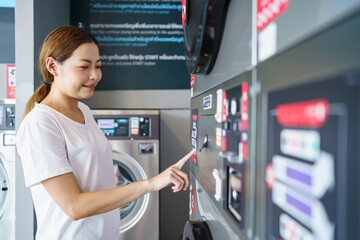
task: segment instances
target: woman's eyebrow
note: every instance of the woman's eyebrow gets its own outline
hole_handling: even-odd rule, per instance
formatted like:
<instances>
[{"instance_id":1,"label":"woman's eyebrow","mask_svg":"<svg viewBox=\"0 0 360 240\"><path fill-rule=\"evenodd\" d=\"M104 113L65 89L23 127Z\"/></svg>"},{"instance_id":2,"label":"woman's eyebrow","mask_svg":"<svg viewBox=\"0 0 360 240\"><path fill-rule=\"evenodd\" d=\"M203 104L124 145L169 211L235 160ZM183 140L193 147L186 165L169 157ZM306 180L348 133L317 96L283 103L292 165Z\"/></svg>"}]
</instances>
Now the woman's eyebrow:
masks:
<instances>
[{"instance_id":1,"label":"woman's eyebrow","mask_svg":"<svg viewBox=\"0 0 360 240\"><path fill-rule=\"evenodd\" d=\"M83 61L91 63L92 61L88 59L79 59L79 61ZM102 59L99 59L95 62L100 62L101 60Z\"/></svg>"}]
</instances>

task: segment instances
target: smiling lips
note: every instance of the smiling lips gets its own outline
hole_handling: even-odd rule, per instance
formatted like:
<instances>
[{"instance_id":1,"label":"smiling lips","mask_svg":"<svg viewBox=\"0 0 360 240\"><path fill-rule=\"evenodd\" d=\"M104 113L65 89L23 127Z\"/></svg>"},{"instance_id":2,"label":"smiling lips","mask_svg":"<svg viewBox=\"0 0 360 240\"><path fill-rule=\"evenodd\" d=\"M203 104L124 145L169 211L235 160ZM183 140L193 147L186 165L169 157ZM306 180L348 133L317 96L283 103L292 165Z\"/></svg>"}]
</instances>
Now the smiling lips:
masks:
<instances>
[{"instance_id":1,"label":"smiling lips","mask_svg":"<svg viewBox=\"0 0 360 240\"><path fill-rule=\"evenodd\" d=\"M95 88L95 84L91 84L87 85L84 84L83 86L90 89L94 89Z\"/></svg>"}]
</instances>

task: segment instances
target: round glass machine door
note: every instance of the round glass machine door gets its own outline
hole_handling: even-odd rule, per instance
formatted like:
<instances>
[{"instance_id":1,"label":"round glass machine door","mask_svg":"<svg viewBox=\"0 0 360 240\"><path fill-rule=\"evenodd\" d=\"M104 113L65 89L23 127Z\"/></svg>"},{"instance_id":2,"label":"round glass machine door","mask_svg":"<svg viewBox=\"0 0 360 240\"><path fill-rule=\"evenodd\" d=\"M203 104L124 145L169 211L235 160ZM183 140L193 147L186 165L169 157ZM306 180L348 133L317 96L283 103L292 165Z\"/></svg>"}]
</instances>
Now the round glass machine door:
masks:
<instances>
[{"instance_id":1,"label":"round glass machine door","mask_svg":"<svg viewBox=\"0 0 360 240\"><path fill-rule=\"evenodd\" d=\"M3 164L1 153L0 154L0 221L6 209L9 196L9 189L8 185L9 181L7 174L7 173Z\"/></svg>"},{"instance_id":2,"label":"round glass machine door","mask_svg":"<svg viewBox=\"0 0 360 240\"><path fill-rule=\"evenodd\" d=\"M141 180L148 179L143 169L137 161L129 155L125 153L119 152L113 152L114 161L113 161L115 178L117 186L122 186ZM119 232L121 233L126 231L133 227L143 216L148 206L149 200L149 193L130 203L120 207L120 225Z\"/></svg>"}]
</instances>

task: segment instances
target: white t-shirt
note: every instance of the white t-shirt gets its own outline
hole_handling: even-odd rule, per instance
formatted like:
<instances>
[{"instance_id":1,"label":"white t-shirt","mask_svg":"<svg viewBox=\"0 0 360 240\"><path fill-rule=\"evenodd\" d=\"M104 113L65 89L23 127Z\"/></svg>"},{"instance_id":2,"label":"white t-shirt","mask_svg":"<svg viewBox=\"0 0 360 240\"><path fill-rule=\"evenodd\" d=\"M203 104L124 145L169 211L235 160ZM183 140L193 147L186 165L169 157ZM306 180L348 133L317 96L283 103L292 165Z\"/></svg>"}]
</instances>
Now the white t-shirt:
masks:
<instances>
[{"instance_id":1,"label":"white t-shirt","mask_svg":"<svg viewBox=\"0 0 360 240\"><path fill-rule=\"evenodd\" d=\"M43 180L67 173L73 172L83 192L97 191L116 187L113 166L112 150L110 144L97 125L89 108L84 104L79 102L78 106L84 115L85 125L72 120L59 112L44 104L36 104L32 111L24 118L17 132L17 149L22 161L26 186L30 187L37 217L37 232L36 239L41 240L55 239L74 240L81 240L118 239L119 234L120 214L119 209L75 221L71 220L57 205L40 182Z\"/></svg>"}]
</instances>

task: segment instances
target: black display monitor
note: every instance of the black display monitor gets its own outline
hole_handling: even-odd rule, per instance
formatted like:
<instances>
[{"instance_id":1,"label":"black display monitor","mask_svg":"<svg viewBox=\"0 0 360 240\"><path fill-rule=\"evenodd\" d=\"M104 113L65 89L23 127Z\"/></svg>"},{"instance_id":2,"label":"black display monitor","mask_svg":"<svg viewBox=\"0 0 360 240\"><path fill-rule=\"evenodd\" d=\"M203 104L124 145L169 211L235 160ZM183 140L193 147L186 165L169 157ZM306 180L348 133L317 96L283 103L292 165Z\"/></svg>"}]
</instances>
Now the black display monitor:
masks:
<instances>
[{"instance_id":1,"label":"black display monitor","mask_svg":"<svg viewBox=\"0 0 360 240\"><path fill-rule=\"evenodd\" d=\"M161 1L141 0L123 0L119 1L111 0L94 1L90 0L81 1L71 0L71 11L70 16L71 24L84 28L99 41L103 76L96 90L163 89L190 89L190 78L186 68L183 43L184 44L181 20L181 0Z\"/></svg>"}]
</instances>

